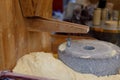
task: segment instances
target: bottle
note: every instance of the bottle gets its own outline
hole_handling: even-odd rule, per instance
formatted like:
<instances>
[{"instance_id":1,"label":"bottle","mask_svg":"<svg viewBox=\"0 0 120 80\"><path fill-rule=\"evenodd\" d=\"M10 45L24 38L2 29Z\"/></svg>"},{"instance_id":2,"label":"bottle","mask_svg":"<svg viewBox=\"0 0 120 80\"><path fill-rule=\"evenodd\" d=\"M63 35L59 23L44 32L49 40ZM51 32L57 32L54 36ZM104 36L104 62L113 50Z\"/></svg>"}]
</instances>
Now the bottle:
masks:
<instances>
[{"instance_id":1,"label":"bottle","mask_svg":"<svg viewBox=\"0 0 120 80\"><path fill-rule=\"evenodd\" d=\"M106 20L107 12L106 7L105 9L107 1L105 0L99 0L98 7L99 8L101 8L101 18L102 24L104 24Z\"/></svg>"},{"instance_id":2,"label":"bottle","mask_svg":"<svg viewBox=\"0 0 120 80\"><path fill-rule=\"evenodd\" d=\"M101 23L101 8L97 8L94 10L93 19L93 25L96 26L100 25Z\"/></svg>"},{"instance_id":3,"label":"bottle","mask_svg":"<svg viewBox=\"0 0 120 80\"><path fill-rule=\"evenodd\" d=\"M102 8L101 16L101 20L103 23L104 24L107 19L108 21L107 16L108 12L106 8L104 8L103 10Z\"/></svg>"}]
</instances>

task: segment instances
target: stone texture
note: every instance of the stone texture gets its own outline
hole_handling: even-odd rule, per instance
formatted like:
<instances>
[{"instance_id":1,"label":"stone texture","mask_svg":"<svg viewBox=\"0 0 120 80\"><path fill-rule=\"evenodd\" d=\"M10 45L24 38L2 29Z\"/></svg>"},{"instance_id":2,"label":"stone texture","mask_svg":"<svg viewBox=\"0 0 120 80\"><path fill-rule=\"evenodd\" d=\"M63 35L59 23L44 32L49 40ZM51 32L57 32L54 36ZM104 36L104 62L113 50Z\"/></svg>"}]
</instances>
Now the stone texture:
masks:
<instances>
[{"instance_id":1,"label":"stone texture","mask_svg":"<svg viewBox=\"0 0 120 80\"><path fill-rule=\"evenodd\" d=\"M59 52L58 50L60 60L61 60L67 65L74 70L78 72L92 74L96 74L94 75L101 76L117 74L118 72L119 67L120 69L120 48L117 46L111 43L106 42L97 40L81 40L79 41L72 41L71 43L71 47L65 47L64 50L61 50L61 45L63 48L63 45L66 46L65 43L61 44L59 47Z\"/></svg>"}]
</instances>

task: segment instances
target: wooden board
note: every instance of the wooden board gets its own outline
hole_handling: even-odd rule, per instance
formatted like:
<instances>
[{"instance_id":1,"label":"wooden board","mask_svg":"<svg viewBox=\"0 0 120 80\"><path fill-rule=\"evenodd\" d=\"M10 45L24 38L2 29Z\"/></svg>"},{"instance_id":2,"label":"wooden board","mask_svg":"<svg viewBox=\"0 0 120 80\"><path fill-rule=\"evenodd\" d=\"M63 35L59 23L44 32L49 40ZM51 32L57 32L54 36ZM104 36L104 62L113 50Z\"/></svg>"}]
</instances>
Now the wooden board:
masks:
<instances>
[{"instance_id":1,"label":"wooden board","mask_svg":"<svg viewBox=\"0 0 120 80\"><path fill-rule=\"evenodd\" d=\"M45 17L49 17L47 16L51 17L52 15L51 16L52 10L52 4L53 0L46 0L48 1L40 0L20 0L21 7L23 12L24 17L35 17L33 16L42 17L40 16Z\"/></svg>"},{"instance_id":2,"label":"wooden board","mask_svg":"<svg viewBox=\"0 0 120 80\"><path fill-rule=\"evenodd\" d=\"M25 55L27 50L26 46L25 35L24 36L25 30L24 31L25 27L23 21L22 15L20 11L22 10L20 9L18 0L1 0L0 5L0 28L2 31L2 36L1 34L2 40L1 38L2 42L0 43L2 43L1 47L3 47L3 53L0 52L2 56L3 54L4 56L4 61L3 59L1 63L4 63L5 66L1 68L0 67L0 71L2 69L12 69L14 66L18 58L24 55L24 53ZM1 57L0 60L2 59Z\"/></svg>"},{"instance_id":3,"label":"wooden board","mask_svg":"<svg viewBox=\"0 0 120 80\"><path fill-rule=\"evenodd\" d=\"M3 34L2 33L3 39L3 46L4 50L3 48L4 52L4 55L3 53L5 60L5 62L3 62L7 70L9 64L9 67L13 66L13 63L9 63L11 62L15 62L14 57L15 59L14 55L15 57L15 46L14 39L15 39L13 34L14 32L13 26L14 28L13 24L14 25L13 23L14 21L12 17L13 17L13 11L12 13L13 9L12 11L13 7L12 9L13 4L12 1L8 0L7 1L3 0L5 1L1 0L0 6L3 8L1 12L4 14L0 14L0 17L2 21L1 23ZM10 5L7 5L8 4ZM8 6L5 6L6 5Z\"/></svg>"},{"instance_id":4,"label":"wooden board","mask_svg":"<svg viewBox=\"0 0 120 80\"><path fill-rule=\"evenodd\" d=\"M4 56L5 58L4 54L4 50L3 46L4 48L3 43L3 38L2 31L0 31L0 69L4 69L5 65L4 64L5 60Z\"/></svg>"},{"instance_id":5,"label":"wooden board","mask_svg":"<svg viewBox=\"0 0 120 80\"><path fill-rule=\"evenodd\" d=\"M28 48L29 52L39 52L40 51L51 52L51 37L49 33L45 32L41 32L29 31L28 34Z\"/></svg>"},{"instance_id":6,"label":"wooden board","mask_svg":"<svg viewBox=\"0 0 120 80\"><path fill-rule=\"evenodd\" d=\"M30 31L34 31L38 32L42 31L47 32L58 32L73 33L87 33L89 31L89 27L84 25L77 24L63 21L60 21L52 19L42 18L43 19L37 18L39 19L31 19L27 20L29 24L28 29Z\"/></svg>"}]
</instances>

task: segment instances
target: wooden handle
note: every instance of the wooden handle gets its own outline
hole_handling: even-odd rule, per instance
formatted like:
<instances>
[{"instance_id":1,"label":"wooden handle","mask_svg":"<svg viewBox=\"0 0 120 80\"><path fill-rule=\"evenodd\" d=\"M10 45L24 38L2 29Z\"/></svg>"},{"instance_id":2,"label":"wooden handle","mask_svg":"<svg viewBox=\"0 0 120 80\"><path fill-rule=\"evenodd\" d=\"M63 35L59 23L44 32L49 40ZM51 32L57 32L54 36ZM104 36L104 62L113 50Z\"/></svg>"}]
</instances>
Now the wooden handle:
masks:
<instances>
[{"instance_id":1,"label":"wooden handle","mask_svg":"<svg viewBox=\"0 0 120 80\"><path fill-rule=\"evenodd\" d=\"M30 18L25 20L27 21L29 25L28 30L31 31L36 31L40 32L38 31L52 32L57 32L72 33L87 33L89 31L89 27L84 25L77 24L68 22L62 21L57 20L48 18L40 18L34 19L36 18L32 19L34 18Z\"/></svg>"},{"instance_id":2,"label":"wooden handle","mask_svg":"<svg viewBox=\"0 0 120 80\"><path fill-rule=\"evenodd\" d=\"M29 17L29 19L26 19L27 23L29 24L28 27L29 25L28 30L31 31L36 31L41 32L39 31L50 32L58 32L73 33L87 33L89 30L90 29L86 26L78 24L76 24L68 22L60 21L49 18L47 18L45 18L49 16L50 18L50 16L52 12L52 4L53 0L48 0L47 2L43 0L20 0L21 9L24 17L26 18ZM35 17L40 17L36 19Z\"/></svg>"}]
</instances>

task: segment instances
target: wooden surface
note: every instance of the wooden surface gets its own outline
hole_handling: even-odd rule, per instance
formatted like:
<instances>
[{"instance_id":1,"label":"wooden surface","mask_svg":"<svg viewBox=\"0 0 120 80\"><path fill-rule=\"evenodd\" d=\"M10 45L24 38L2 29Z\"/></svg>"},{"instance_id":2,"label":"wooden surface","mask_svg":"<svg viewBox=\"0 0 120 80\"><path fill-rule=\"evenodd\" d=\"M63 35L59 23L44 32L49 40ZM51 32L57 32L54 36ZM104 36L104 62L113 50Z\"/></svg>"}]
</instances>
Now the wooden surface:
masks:
<instances>
[{"instance_id":1,"label":"wooden surface","mask_svg":"<svg viewBox=\"0 0 120 80\"><path fill-rule=\"evenodd\" d=\"M13 22L13 18L10 17L13 17L11 6L12 6L12 2L9 0L6 2L2 0L0 3L0 14L1 12L0 16L0 20L1 24L0 24L2 31L2 35L3 43L2 41L3 45L3 50L5 50L1 52L5 52L0 54L4 56L3 57L5 61L6 62L1 62L4 63L5 67L7 65L11 66L12 64L11 62L11 64L7 62L10 61L14 62L13 59L14 59L15 51L15 44L12 42L14 42L14 38L12 30L13 26L13 24L10 24ZM3 6L6 5L8 6ZM9 15L8 13L9 11ZM9 55L8 53L9 51ZM7 5L8 4L10 5Z\"/></svg>"},{"instance_id":2,"label":"wooden surface","mask_svg":"<svg viewBox=\"0 0 120 80\"><path fill-rule=\"evenodd\" d=\"M27 50L26 46L27 48L26 42L26 38L25 34L26 34L25 26L23 20L22 14L20 13L21 9L20 9L18 0L1 0L0 5L0 28L2 31L2 36L0 37L2 41L1 44L2 42L2 51L0 52L2 56L0 59L1 62L1 59L2 59L3 62L0 63L0 64L3 63L5 64L3 64L4 66L0 68L1 69L9 69L13 67L15 65L16 61L19 57L24 55L24 53L25 55ZM3 60L2 58L4 58Z\"/></svg>"},{"instance_id":3,"label":"wooden surface","mask_svg":"<svg viewBox=\"0 0 120 80\"><path fill-rule=\"evenodd\" d=\"M63 43L64 41L65 43L68 37L68 36L68 35L65 35L55 34L50 36L52 36L52 50L54 54L57 54L58 53L58 49L59 45ZM72 35L71 36L69 35L69 37L73 40L89 39L96 39L87 34L85 34L80 36Z\"/></svg>"},{"instance_id":4,"label":"wooden surface","mask_svg":"<svg viewBox=\"0 0 120 80\"><path fill-rule=\"evenodd\" d=\"M59 32L74 33L87 33L89 31L89 27L84 25L76 24L68 22L60 21L52 19L46 19L48 18L44 19L38 19L40 18L36 19L30 19L26 21L30 21L27 23L30 23L28 27L29 31L33 31L40 32L38 31L51 32Z\"/></svg>"},{"instance_id":5,"label":"wooden surface","mask_svg":"<svg viewBox=\"0 0 120 80\"><path fill-rule=\"evenodd\" d=\"M32 31L28 31L28 51L31 52L39 52L40 51L51 52L51 38L50 33L46 32L38 32Z\"/></svg>"},{"instance_id":6,"label":"wooden surface","mask_svg":"<svg viewBox=\"0 0 120 80\"><path fill-rule=\"evenodd\" d=\"M52 4L53 0L46 0L48 1L42 0L20 0L21 8L22 8L22 12L25 18L26 17L33 17L33 22L34 20L36 17L36 16L39 17L51 18L52 14ZM38 31L33 31L27 30L28 32L28 52L34 52L32 51L36 52L40 51L51 52L51 37L49 32L44 32L41 30L40 29L38 33ZM25 23L27 24L26 28L31 26L28 21L30 19L25 19ZM43 27L45 26L39 25L39 27ZM27 5L28 4L30 5Z\"/></svg>"},{"instance_id":7,"label":"wooden surface","mask_svg":"<svg viewBox=\"0 0 120 80\"><path fill-rule=\"evenodd\" d=\"M1 30L0 32L0 69L4 69L5 65L4 64L5 61L4 54L3 41L3 35Z\"/></svg>"},{"instance_id":8,"label":"wooden surface","mask_svg":"<svg viewBox=\"0 0 120 80\"><path fill-rule=\"evenodd\" d=\"M40 0L20 0L21 7L23 12L24 17L35 17L33 16L42 17L40 16L45 17L51 17L52 15L51 16L52 10L52 4L53 0L46 0L48 1Z\"/></svg>"},{"instance_id":9,"label":"wooden surface","mask_svg":"<svg viewBox=\"0 0 120 80\"><path fill-rule=\"evenodd\" d=\"M73 24L73 23L68 25L68 22L66 25L66 22L61 22L54 20L50 21L52 20L51 19L46 21L42 20L46 23L39 23L40 19L44 18L47 19L51 17L52 5L52 0L18 0L0 0L0 70L7 70L12 69L15 65L17 60L21 57L26 54L34 51L35 52L43 51L48 52L52 52L54 44L52 43L52 39L53 40L50 32L43 32L42 28L47 27L47 28L51 28L48 23L50 22L55 29L54 24L60 28L57 28L61 31L66 32L66 28L69 32L68 28L71 31L76 31L75 27L80 30L79 31L79 32L83 32L85 33L87 32L87 28L86 27L84 28L81 27L81 25ZM39 31L29 30L28 27L31 27L34 29L37 29L32 27L35 25L36 24L32 25L30 23L32 21L34 22L39 17L37 28L41 27L40 28ZM30 9L35 7L35 4L40 7L40 6L42 7L40 10L36 8L33 10ZM33 20L32 20L29 22L29 18L26 17L31 17L31 15ZM35 14L31 13L31 11L34 11L35 9ZM45 6L45 10L43 11L39 11L44 8ZM64 31L64 29L62 30L63 27L66 27ZM56 29L50 30L53 31L58 29ZM38 3L39 1L40 5ZM31 1L32 1L32 5L31 2ZM30 5L25 5L28 4ZM38 16L37 18L35 17ZM46 2L48 1L48 3ZM53 23L51 22L53 21ZM79 28L77 28L78 26ZM44 4L41 4L42 3ZM33 7L30 7L31 6ZM26 10L23 10L24 9ZM31 14L28 14L29 13ZM82 31L81 30L82 28Z\"/></svg>"}]
</instances>

